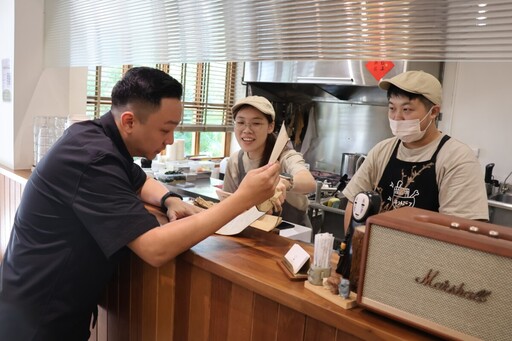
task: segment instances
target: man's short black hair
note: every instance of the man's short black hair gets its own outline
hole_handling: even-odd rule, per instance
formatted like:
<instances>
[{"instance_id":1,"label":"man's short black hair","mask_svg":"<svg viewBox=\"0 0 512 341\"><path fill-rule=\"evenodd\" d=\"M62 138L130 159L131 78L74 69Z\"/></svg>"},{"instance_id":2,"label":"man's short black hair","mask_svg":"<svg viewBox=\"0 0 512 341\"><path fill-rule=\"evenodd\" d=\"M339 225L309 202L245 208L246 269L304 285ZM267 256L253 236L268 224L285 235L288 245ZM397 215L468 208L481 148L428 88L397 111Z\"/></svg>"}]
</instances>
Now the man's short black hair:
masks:
<instances>
[{"instance_id":1,"label":"man's short black hair","mask_svg":"<svg viewBox=\"0 0 512 341\"><path fill-rule=\"evenodd\" d=\"M127 71L123 78L117 82L112 91L112 109L124 107L129 104L148 106L155 108L159 108L162 98L174 98L181 99L183 91L183 87L178 81L168 74L160 70L149 67L134 67Z\"/></svg>"},{"instance_id":2,"label":"man's short black hair","mask_svg":"<svg viewBox=\"0 0 512 341\"><path fill-rule=\"evenodd\" d=\"M412 93L404 90L398 87L391 83L387 91L387 95L388 101L391 97L395 96L399 97L402 96L406 97L410 100L419 99L424 105L427 110L430 110L435 104L428 99L424 96L420 94Z\"/></svg>"}]
</instances>

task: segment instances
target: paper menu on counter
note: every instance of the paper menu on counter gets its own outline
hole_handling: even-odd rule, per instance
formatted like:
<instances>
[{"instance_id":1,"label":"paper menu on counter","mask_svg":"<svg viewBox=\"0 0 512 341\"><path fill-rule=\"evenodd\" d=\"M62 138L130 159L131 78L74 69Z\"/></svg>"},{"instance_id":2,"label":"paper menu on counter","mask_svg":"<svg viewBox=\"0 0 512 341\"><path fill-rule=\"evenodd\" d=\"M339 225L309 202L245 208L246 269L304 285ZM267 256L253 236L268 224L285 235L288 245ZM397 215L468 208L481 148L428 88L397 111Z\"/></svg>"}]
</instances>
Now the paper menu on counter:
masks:
<instances>
[{"instance_id":1,"label":"paper menu on counter","mask_svg":"<svg viewBox=\"0 0 512 341\"><path fill-rule=\"evenodd\" d=\"M265 214L265 212L261 212L254 206L250 208L250 209L239 215L233 219L221 228L215 233L225 235L233 235L237 234L241 232L260 217Z\"/></svg>"},{"instance_id":2,"label":"paper menu on counter","mask_svg":"<svg viewBox=\"0 0 512 341\"><path fill-rule=\"evenodd\" d=\"M250 226L264 231L269 232L275 228L282 222L282 218L277 216L266 214L261 217L252 223L251 224Z\"/></svg>"},{"instance_id":3,"label":"paper menu on counter","mask_svg":"<svg viewBox=\"0 0 512 341\"><path fill-rule=\"evenodd\" d=\"M286 128L284 122L283 123L279 133L273 149L271 155L269 159L269 163L273 163L274 162L278 159L284 148L289 140L289 137L286 131Z\"/></svg>"}]
</instances>

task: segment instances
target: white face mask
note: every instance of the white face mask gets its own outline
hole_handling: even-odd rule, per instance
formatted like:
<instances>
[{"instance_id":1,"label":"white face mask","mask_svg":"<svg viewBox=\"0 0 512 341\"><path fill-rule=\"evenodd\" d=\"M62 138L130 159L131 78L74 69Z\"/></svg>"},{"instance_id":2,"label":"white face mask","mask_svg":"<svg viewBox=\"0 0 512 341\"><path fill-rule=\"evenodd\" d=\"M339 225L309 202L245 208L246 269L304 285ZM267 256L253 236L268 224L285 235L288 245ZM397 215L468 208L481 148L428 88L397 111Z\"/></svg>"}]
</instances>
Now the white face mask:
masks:
<instances>
[{"instance_id":1,"label":"white face mask","mask_svg":"<svg viewBox=\"0 0 512 341\"><path fill-rule=\"evenodd\" d=\"M389 118L390 127L393 134L395 136L404 142L408 143L417 141L421 139L425 135L426 131L432 122L434 120L431 120L427 127L422 132L421 127L421 123L431 112L434 107L432 107L429 111L421 120L417 119L409 120L394 120Z\"/></svg>"}]
</instances>

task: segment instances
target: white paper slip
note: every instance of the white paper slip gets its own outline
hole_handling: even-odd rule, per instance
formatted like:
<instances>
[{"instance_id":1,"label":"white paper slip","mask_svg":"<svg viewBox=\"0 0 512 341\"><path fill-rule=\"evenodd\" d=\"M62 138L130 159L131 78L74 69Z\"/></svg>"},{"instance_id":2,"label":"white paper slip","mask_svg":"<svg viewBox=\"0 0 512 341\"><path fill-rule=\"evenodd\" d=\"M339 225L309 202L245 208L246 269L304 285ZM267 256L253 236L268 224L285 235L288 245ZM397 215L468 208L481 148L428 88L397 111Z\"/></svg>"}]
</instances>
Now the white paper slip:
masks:
<instances>
[{"instance_id":1,"label":"white paper slip","mask_svg":"<svg viewBox=\"0 0 512 341\"><path fill-rule=\"evenodd\" d=\"M286 128L284 122L283 123L279 133L273 149L271 155L269 159L269 163L274 163L278 159L280 154L281 154L289 139L289 136L287 135Z\"/></svg>"},{"instance_id":2,"label":"white paper slip","mask_svg":"<svg viewBox=\"0 0 512 341\"><path fill-rule=\"evenodd\" d=\"M215 233L225 235L233 235L237 234L241 232L252 223L265 214L265 212L261 212L254 206L250 209L239 215L233 219L221 228Z\"/></svg>"},{"instance_id":3,"label":"white paper slip","mask_svg":"<svg viewBox=\"0 0 512 341\"><path fill-rule=\"evenodd\" d=\"M308 260L310 257L308 253L299 245L298 244L294 244L286 254L285 259L291 264L293 271L294 274L297 274L302 267Z\"/></svg>"}]
</instances>

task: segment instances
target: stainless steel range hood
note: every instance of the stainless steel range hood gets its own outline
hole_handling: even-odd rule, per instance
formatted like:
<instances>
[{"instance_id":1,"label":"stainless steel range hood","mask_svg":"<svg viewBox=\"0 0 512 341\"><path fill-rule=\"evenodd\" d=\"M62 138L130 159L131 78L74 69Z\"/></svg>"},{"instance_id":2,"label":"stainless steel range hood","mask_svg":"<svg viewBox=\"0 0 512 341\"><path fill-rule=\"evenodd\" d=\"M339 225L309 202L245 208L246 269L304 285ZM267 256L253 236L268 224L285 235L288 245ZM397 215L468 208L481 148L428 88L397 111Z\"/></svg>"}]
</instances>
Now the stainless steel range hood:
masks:
<instances>
[{"instance_id":1,"label":"stainless steel range hood","mask_svg":"<svg viewBox=\"0 0 512 341\"><path fill-rule=\"evenodd\" d=\"M368 61L350 60L343 61L281 61L245 62L243 82L250 85L250 91L263 95L274 101L287 102L329 101L378 105L387 105L386 92L378 88L378 79L370 73ZM409 70L422 70L432 74L440 79L442 74L442 62L428 62L392 61L393 66L387 73L383 74L383 78L389 78Z\"/></svg>"}]
</instances>

